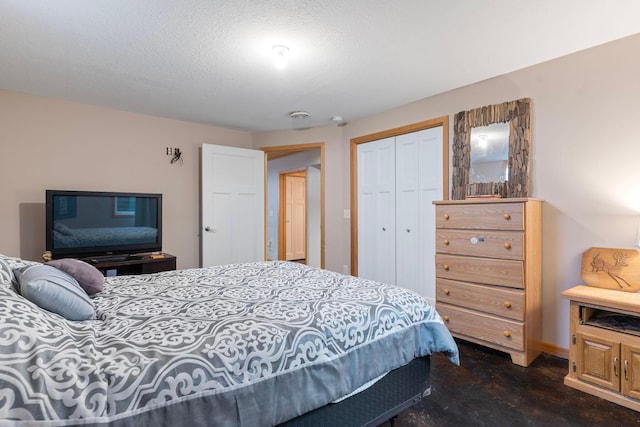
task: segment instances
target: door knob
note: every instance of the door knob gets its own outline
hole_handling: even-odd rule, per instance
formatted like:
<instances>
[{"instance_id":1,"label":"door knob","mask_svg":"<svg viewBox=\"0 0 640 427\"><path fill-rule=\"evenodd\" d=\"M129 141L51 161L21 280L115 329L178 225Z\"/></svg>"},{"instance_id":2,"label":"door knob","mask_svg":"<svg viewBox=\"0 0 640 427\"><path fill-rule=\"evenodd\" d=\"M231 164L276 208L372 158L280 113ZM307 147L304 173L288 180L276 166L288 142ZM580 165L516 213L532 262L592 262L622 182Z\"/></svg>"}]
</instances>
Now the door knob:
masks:
<instances>
[{"instance_id":1,"label":"door knob","mask_svg":"<svg viewBox=\"0 0 640 427\"><path fill-rule=\"evenodd\" d=\"M204 230L207 232L215 233L216 231L216 229L214 229L208 226L206 226Z\"/></svg>"}]
</instances>

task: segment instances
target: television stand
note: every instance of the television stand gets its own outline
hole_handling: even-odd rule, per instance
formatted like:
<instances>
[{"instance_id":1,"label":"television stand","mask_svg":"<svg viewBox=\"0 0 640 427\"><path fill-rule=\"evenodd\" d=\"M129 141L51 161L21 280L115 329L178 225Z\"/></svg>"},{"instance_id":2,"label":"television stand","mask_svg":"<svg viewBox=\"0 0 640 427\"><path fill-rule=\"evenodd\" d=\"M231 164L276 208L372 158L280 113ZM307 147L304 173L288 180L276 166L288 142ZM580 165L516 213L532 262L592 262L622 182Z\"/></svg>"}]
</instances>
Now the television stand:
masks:
<instances>
[{"instance_id":1,"label":"television stand","mask_svg":"<svg viewBox=\"0 0 640 427\"><path fill-rule=\"evenodd\" d=\"M83 260L98 269L103 275L108 277L113 276L146 274L174 270L176 269L176 256L165 253L159 254L123 255L118 255L102 257L91 257Z\"/></svg>"}]
</instances>

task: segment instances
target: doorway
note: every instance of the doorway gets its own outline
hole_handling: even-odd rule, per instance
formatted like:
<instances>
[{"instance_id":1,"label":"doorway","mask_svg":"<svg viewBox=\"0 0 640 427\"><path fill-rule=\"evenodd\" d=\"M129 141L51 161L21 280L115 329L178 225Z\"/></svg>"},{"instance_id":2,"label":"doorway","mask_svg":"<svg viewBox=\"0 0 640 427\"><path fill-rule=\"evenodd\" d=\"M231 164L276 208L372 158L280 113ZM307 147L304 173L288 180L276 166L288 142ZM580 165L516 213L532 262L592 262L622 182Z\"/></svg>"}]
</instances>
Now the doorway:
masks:
<instances>
[{"instance_id":1,"label":"doorway","mask_svg":"<svg viewBox=\"0 0 640 427\"><path fill-rule=\"evenodd\" d=\"M265 186L265 232L266 238L265 247L268 259L287 259L286 253L282 248L286 245L280 244L283 235L279 212L285 209L280 207L283 194L285 190L281 190L280 176L281 172L285 173L304 172L306 176L305 240L304 256L305 263L311 266L323 268L325 264L324 231L324 143L311 143L281 146L267 147L260 148L266 153L265 160L266 165L265 172L266 177Z\"/></svg>"}]
</instances>

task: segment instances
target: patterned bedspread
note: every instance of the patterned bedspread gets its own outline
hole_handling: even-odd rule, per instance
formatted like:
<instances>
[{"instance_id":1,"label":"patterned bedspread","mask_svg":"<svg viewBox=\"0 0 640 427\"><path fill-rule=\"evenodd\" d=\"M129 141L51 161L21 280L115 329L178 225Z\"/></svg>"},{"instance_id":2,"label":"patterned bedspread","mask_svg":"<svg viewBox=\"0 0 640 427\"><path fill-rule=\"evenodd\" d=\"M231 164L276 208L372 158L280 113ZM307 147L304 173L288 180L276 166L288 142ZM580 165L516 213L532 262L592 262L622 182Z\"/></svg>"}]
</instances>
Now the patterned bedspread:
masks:
<instances>
[{"instance_id":1,"label":"patterned bedspread","mask_svg":"<svg viewBox=\"0 0 640 427\"><path fill-rule=\"evenodd\" d=\"M122 425L159 425L158 420L188 420L188 425L264 426L277 424L344 396L365 383L420 356L443 351L453 363L458 363L456 345L436 312L423 298L408 290L292 263L261 262L106 279L105 290L93 298L99 319L74 323L37 307L6 286L0 286L0 425L67 425L107 423Z\"/></svg>"}]
</instances>

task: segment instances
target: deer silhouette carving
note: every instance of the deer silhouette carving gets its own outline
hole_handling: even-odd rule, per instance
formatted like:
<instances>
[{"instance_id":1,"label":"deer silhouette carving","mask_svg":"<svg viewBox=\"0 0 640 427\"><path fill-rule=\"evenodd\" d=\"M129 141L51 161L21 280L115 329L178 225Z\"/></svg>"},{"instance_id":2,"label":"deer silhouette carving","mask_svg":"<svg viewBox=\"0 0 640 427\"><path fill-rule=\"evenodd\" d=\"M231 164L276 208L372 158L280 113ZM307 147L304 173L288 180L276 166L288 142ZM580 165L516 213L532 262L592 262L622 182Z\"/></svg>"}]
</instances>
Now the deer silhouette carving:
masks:
<instances>
[{"instance_id":1,"label":"deer silhouette carving","mask_svg":"<svg viewBox=\"0 0 640 427\"><path fill-rule=\"evenodd\" d=\"M596 253L593 257L591 264L592 268L592 272L604 272L610 276L618 285L621 288L623 288L623 284L629 287L631 286L621 275L623 269L628 266L627 259L629 255L617 251L614 255L615 264L613 264L599 257L600 253Z\"/></svg>"}]
</instances>

